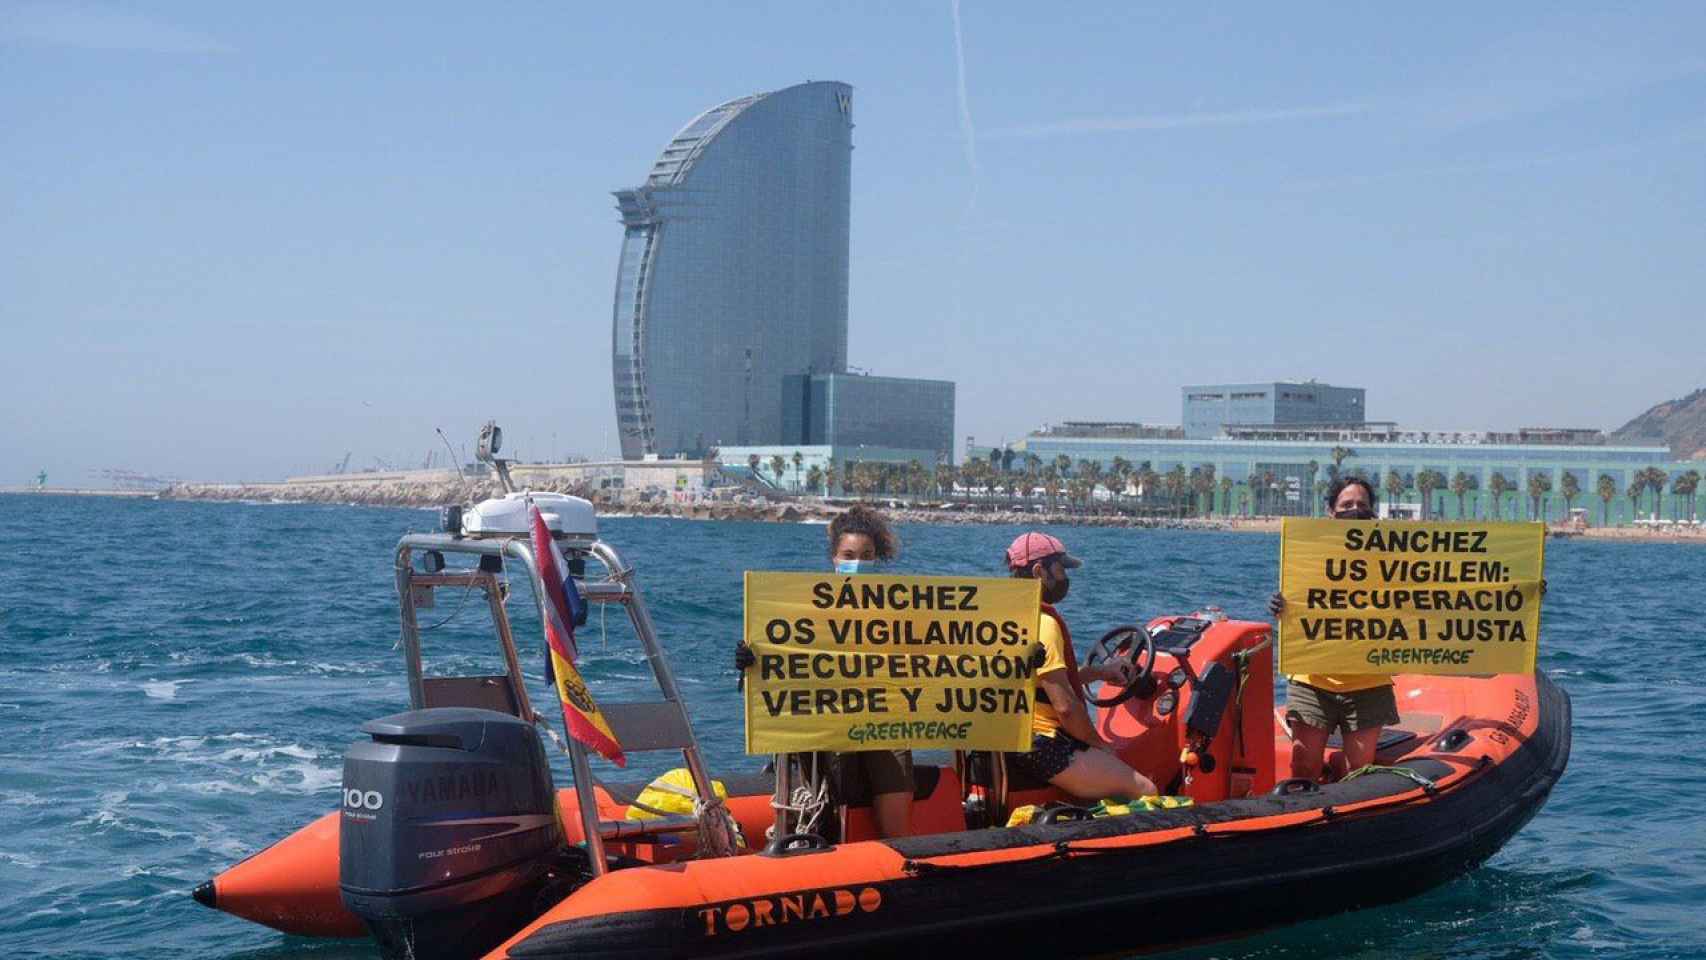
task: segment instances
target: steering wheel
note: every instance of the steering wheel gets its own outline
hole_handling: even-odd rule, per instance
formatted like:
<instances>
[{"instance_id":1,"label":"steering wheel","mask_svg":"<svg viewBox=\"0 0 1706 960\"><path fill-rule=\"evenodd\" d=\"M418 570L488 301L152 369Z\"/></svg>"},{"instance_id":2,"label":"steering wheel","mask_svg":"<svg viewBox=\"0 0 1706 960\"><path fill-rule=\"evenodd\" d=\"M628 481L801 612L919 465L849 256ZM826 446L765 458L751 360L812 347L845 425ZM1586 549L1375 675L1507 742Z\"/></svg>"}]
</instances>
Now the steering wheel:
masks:
<instances>
[{"instance_id":1,"label":"steering wheel","mask_svg":"<svg viewBox=\"0 0 1706 960\"><path fill-rule=\"evenodd\" d=\"M1083 691L1086 701L1100 707L1114 707L1136 696L1151 696L1157 687L1153 675L1155 652L1152 636L1143 628L1133 623L1117 627L1107 632L1094 644L1086 661L1086 666L1095 666L1100 662L1126 659L1135 670L1131 680L1111 698L1100 699L1091 695L1087 684Z\"/></svg>"}]
</instances>

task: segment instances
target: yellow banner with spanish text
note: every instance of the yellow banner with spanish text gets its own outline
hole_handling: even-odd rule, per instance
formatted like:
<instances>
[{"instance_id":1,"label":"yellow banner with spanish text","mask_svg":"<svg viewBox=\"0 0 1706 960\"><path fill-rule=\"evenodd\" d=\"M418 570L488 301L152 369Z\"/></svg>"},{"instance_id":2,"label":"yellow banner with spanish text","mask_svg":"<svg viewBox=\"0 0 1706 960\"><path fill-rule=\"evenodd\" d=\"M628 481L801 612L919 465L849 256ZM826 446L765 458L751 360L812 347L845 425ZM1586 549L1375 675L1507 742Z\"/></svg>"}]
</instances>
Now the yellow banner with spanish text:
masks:
<instances>
[{"instance_id":1,"label":"yellow banner with spanish text","mask_svg":"<svg viewBox=\"0 0 1706 960\"><path fill-rule=\"evenodd\" d=\"M746 573L744 641L756 658L745 674L746 751L752 753L940 748L1016 751L1030 748L1034 677L1029 655L1038 638L1041 590L1036 580L750 572Z\"/></svg>"},{"instance_id":2,"label":"yellow banner with spanish text","mask_svg":"<svg viewBox=\"0 0 1706 960\"><path fill-rule=\"evenodd\" d=\"M1289 674L1413 674L1446 675L1530 673L1535 669L1543 582L1544 526L1538 523L1358 521L1288 518L1283 522L1280 579L1284 605L1279 619L1280 671Z\"/></svg>"}]
</instances>

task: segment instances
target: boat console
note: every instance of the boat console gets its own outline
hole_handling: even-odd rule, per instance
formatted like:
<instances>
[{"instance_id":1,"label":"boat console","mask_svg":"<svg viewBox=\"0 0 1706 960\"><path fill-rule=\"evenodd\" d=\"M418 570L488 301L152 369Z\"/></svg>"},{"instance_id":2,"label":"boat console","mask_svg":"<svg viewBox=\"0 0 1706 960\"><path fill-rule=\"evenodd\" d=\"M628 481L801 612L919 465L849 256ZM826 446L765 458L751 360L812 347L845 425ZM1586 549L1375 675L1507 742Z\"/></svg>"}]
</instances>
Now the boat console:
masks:
<instances>
[{"instance_id":1,"label":"boat console","mask_svg":"<svg viewBox=\"0 0 1706 960\"><path fill-rule=\"evenodd\" d=\"M1129 625L1109 631L1097 644L1091 661L1117 656L1139 661L1139 676L1123 690L1110 694L1105 683L1093 702L1106 704L1097 722L1098 734L1114 745L1121 760L1150 777L1165 794L1191 797L1200 804L1268 792L1275 784L1273 651L1269 624L1228 620L1222 612L1212 608L1188 615L1156 618L1143 627Z\"/></svg>"}]
</instances>

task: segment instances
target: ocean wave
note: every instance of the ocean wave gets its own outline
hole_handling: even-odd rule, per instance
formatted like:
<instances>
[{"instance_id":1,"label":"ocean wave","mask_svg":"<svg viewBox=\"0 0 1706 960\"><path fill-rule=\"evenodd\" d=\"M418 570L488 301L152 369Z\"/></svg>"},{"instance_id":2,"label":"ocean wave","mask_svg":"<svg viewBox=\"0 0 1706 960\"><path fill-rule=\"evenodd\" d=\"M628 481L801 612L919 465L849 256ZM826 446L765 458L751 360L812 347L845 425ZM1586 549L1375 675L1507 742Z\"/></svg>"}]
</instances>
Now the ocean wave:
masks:
<instances>
[{"instance_id":1,"label":"ocean wave","mask_svg":"<svg viewBox=\"0 0 1706 960\"><path fill-rule=\"evenodd\" d=\"M178 687L195 682L193 679L165 681L151 680L139 685L147 698L166 701L171 701L177 698Z\"/></svg>"}]
</instances>

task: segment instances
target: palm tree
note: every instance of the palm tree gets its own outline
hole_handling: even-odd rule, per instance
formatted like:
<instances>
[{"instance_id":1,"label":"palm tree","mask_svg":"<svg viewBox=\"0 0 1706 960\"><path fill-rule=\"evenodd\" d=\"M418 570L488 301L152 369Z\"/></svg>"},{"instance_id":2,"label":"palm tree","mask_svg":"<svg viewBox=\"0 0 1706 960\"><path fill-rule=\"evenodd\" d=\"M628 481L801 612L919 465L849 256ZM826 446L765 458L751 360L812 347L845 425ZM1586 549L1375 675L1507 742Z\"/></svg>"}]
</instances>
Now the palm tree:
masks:
<instances>
[{"instance_id":1,"label":"palm tree","mask_svg":"<svg viewBox=\"0 0 1706 960\"><path fill-rule=\"evenodd\" d=\"M1065 454L1061 454L1056 457L1054 462L1058 475L1063 478L1070 476L1072 464L1071 457Z\"/></svg>"},{"instance_id":2,"label":"palm tree","mask_svg":"<svg viewBox=\"0 0 1706 960\"><path fill-rule=\"evenodd\" d=\"M1673 483L1673 491L1688 497L1688 518L1690 523L1695 522L1695 500L1701 476L1700 470L1691 469L1681 475L1679 479L1683 482L1680 488Z\"/></svg>"},{"instance_id":3,"label":"palm tree","mask_svg":"<svg viewBox=\"0 0 1706 960\"><path fill-rule=\"evenodd\" d=\"M1527 485L1527 492L1530 499L1531 513L1531 518L1545 522L1543 499L1553 486L1550 477L1546 472L1530 470L1528 474Z\"/></svg>"},{"instance_id":4,"label":"palm tree","mask_svg":"<svg viewBox=\"0 0 1706 960\"><path fill-rule=\"evenodd\" d=\"M1109 485L1116 511L1120 509L1121 499L1125 492L1132 470L1131 463L1118 455L1111 459L1109 474L1112 481Z\"/></svg>"},{"instance_id":5,"label":"palm tree","mask_svg":"<svg viewBox=\"0 0 1706 960\"><path fill-rule=\"evenodd\" d=\"M1311 459L1308 464L1307 475L1307 489L1314 492L1314 497L1309 504L1310 516L1315 516L1318 509L1318 503L1325 495L1325 486L1319 486L1316 478L1320 468L1318 461Z\"/></svg>"},{"instance_id":6,"label":"palm tree","mask_svg":"<svg viewBox=\"0 0 1706 960\"><path fill-rule=\"evenodd\" d=\"M1406 486L1403 477L1395 470L1389 470L1384 482L1383 486L1388 496L1389 507L1401 505Z\"/></svg>"},{"instance_id":7,"label":"palm tree","mask_svg":"<svg viewBox=\"0 0 1706 960\"><path fill-rule=\"evenodd\" d=\"M1213 464L1206 464L1197 469L1193 469L1193 492L1202 497L1206 516L1212 516L1215 509L1213 494L1214 490L1216 469Z\"/></svg>"},{"instance_id":8,"label":"palm tree","mask_svg":"<svg viewBox=\"0 0 1706 960\"><path fill-rule=\"evenodd\" d=\"M1492 496L1493 511L1491 520L1497 521L1501 519L1502 507L1502 495L1511 488L1509 481L1505 478L1502 472L1494 471L1491 475L1488 482L1488 489Z\"/></svg>"},{"instance_id":9,"label":"palm tree","mask_svg":"<svg viewBox=\"0 0 1706 960\"><path fill-rule=\"evenodd\" d=\"M838 476L837 470L832 461L824 468L823 475L824 490L826 497L834 495Z\"/></svg>"},{"instance_id":10,"label":"palm tree","mask_svg":"<svg viewBox=\"0 0 1706 960\"><path fill-rule=\"evenodd\" d=\"M914 496L921 495L926 492L927 487L926 472L920 461L912 458L907 464L905 470L907 493Z\"/></svg>"},{"instance_id":11,"label":"palm tree","mask_svg":"<svg viewBox=\"0 0 1706 960\"><path fill-rule=\"evenodd\" d=\"M786 467L786 458L779 454L774 454L770 459L769 463L776 486L780 487L782 483L782 474Z\"/></svg>"},{"instance_id":12,"label":"palm tree","mask_svg":"<svg viewBox=\"0 0 1706 960\"><path fill-rule=\"evenodd\" d=\"M1625 490L1625 494L1629 497L1631 504L1631 520L1637 519L1639 514L1639 505L1642 494L1646 487L1646 478L1644 470L1636 470L1633 479Z\"/></svg>"},{"instance_id":13,"label":"palm tree","mask_svg":"<svg viewBox=\"0 0 1706 960\"><path fill-rule=\"evenodd\" d=\"M1230 477L1223 475L1219 480L1219 486L1221 494L1224 512L1229 513L1235 513L1234 506L1232 502L1231 494L1234 484Z\"/></svg>"},{"instance_id":14,"label":"palm tree","mask_svg":"<svg viewBox=\"0 0 1706 960\"><path fill-rule=\"evenodd\" d=\"M796 486L799 486L801 468L804 458L803 453L797 449L793 454L791 458L795 469L796 477Z\"/></svg>"},{"instance_id":15,"label":"palm tree","mask_svg":"<svg viewBox=\"0 0 1706 960\"><path fill-rule=\"evenodd\" d=\"M1100 461L1084 460L1080 462L1080 472L1086 483L1087 496L1093 508L1095 491L1103 479L1103 468Z\"/></svg>"},{"instance_id":16,"label":"palm tree","mask_svg":"<svg viewBox=\"0 0 1706 960\"><path fill-rule=\"evenodd\" d=\"M1343 460L1356 456L1354 449L1341 446L1334 446L1330 452L1333 464L1329 474L1332 479L1338 479L1341 474Z\"/></svg>"},{"instance_id":17,"label":"palm tree","mask_svg":"<svg viewBox=\"0 0 1706 960\"><path fill-rule=\"evenodd\" d=\"M1172 507L1183 515L1181 502L1188 483L1183 464L1177 464L1163 477L1163 482Z\"/></svg>"},{"instance_id":18,"label":"palm tree","mask_svg":"<svg viewBox=\"0 0 1706 960\"><path fill-rule=\"evenodd\" d=\"M1001 467L1004 472L1011 472L1013 462L1017 456L1017 452L1010 448L1003 448L1001 455Z\"/></svg>"},{"instance_id":19,"label":"palm tree","mask_svg":"<svg viewBox=\"0 0 1706 960\"><path fill-rule=\"evenodd\" d=\"M1444 476L1440 472L1429 469L1424 469L1416 475L1415 481L1421 504L1421 519L1427 520L1432 514L1432 505L1431 496L1432 492L1442 486L1445 480Z\"/></svg>"},{"instance_id":20,"label":"palm tree","mask_svg":"<svg viewBox=\"0 0 1706 960\"><path fill-rule=\"evenodd\" d=\"M934 473L934 484L937 495L951 499L956 471L952 465L944 462L936 465Z\"/></svg>"},{"instance_id":21,"label":"palm tree","mask_svg":"<svg viewBox=\"0 0 1706 960\"><path fill-rule=\"evenodd\" d=\"M1652 519L1656 522L1660 519L1661 498L1665 484L1670 480L1667 472L1657 467L1649 467L1644 472L1646 484L1653 490L1654 495Z\"/></svg>"},{"instance_id":22,"label":"palm tree","mask_svg":"<svg viewBox=\"0 0 1706 960\"><path fill-rule=\"evenodd\" d=\"M1581 494L1579 482L1573 471L1565 470L1560 480L1560 492L1566 502L1566 510L1565 519L1568 520L1573 510L1573 500Z\"/></svg>"},{"instance_id":23,"label":"palm tree","mask_svg":"<svg viewBox=\"0 0 1706 960\"><path fill-rule=\"evenodd\" d=\"M1610 502L1617 494L1617 485L1615 479L1609 475L1601 473L1596 483L1596 493L1602 500L1602 527L1609 525L1608 515Z\"/></svg>"},{"instance_id":24,"label":"palm tree","mask_svg":"<svg viewBox=\"0 0 1706 960\"><path fill-rule=\"evenodd\" d=\"M824 475L824 469L814 463L806 472L805 479L807 489L814 491L818 491L823 481Z\"/></svg>"},{"instance_id":25,"label":"palm tree","mask_svg":"<svg viewBox=\"0 0 1706 960\"><path fill-rule=\"evenodd\" d=\"M1450 484L1450 490L1456 496L1458 509L1457 519L1461 520L1465 518L1464 496L1471 489L1474 478L1465 471L1459 470L1452 478Z\"/></svg>"}]
</instances>

